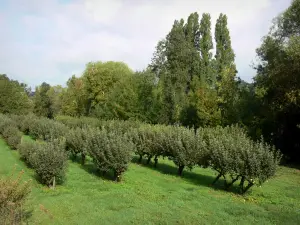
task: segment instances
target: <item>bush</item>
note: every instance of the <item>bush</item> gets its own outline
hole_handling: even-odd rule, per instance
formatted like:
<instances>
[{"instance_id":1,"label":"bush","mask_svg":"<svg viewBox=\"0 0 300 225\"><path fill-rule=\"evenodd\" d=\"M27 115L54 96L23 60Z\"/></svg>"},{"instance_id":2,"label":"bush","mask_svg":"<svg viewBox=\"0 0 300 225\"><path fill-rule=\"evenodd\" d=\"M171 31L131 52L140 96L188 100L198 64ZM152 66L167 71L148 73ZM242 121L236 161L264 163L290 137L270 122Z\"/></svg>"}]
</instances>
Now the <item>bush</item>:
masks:
<instances>
[{"instance_id":1,"label":"bush","mask_svg":"<svg viewBox=\"0 0 300 225\"><path fill-rule=\"evenodd\" d=\"M22 135L19 131L17 127L16 122L12 120L7 116L2 114L0 114L0 133L6 141L9 146L14 149L16 149L17 145L20 143Z\"/></svg>"},{"instance_id":2,"label":"bush","mask_svg":"<svg viewBox=\"0 0 300 225\"><path fill-rule=\"evenodd\" d=\"M95 118L87 117L80 117L80 118L68 116L58 116L54 119L57 121L62 123L68 127L71 128L75 128L80 127L78 128L83 128L87 126L96 127L100 127L101 125L101 121Z\"/></svg>"},{"instance_id":3,"label":"bush","mask_svg":"<svg viewBox=\"0 0 300 225\"><path fill-rule=\"evenodd\" d=\"M21 177L24 172L22 171L16 179L12 175L8 177L0 177L0 218L1 224L21 224L23 217L23 206L31 190L29 182L21 182Z\"/></svg>"},{"instance_id":4,"label":"bush","mask_svg":"<svg viewBox=\"0 0 300 225\"><path fill-rule=\"evenodd\" d=\"M23 116L19 116L19 126L18 124L20 131L21 131L26 135L28 135L30 131L30 129L35 123L36 125L36 120L38 120L38 117L33 114L28 114L30 115Z\"/></svg>"},{"instance_id":5,"label":"bush","mask_svg":"<svg viewBox=\"0 0 300 225\"><path fill-rule=\"evenodd\" d=\"M12 149L16 149L20 142L21 142L22 134L18 129L18 128L13 125L9 125L4 129L3 134L2 134L5 139L7 143Z\"/></svg>"},{"instance_id":6,"label":"bush","mask_svg":"<svg viewBox=\"0 0 300 225\"><path fill-rule=\"evenodd\" d=\"M29 125L29 132L30 134L33 138L48 141L52 139L56 139L61 137L65 135L68 131L68 128L63 124L59 122L46 118L35 118L37 119L33 119Z\"/></svg>"},{"instance_id":7,"label":"bush","mask_svg":"<svg viewBox=\"0 0 300 225\"><path fill-rule=\"evenodd\" d=\"M21 159L26 162L27 165L31 167L33 167L32 162L33 164L33 154L37 151L38 147L38 145L35 141L31 140L22 139L20 144L19 144L18 148L20 155Z\"/></svg>"},{"instance_id":8,"label":"bush","mask_svg":"<svg viewBox=\"0 0 300 225\"><path fill-rule=\"evenodd\" d=\"M218 175L214 182L215 183L220 177L224 177L224 182L227 189L240 179L240 183L239 188L241 193L245 193L251 187L256 183L260 185L269 178L274 175L277 166L280 160L281 154L272 147L263 142L255 142L249 139L243 130L236 126L223 128L219 127L215 128L207 128L206 131L205 138L207 142L209 150L209 159L208 159L210 167L217 171Z\"/></svg>"},{"instance_id":9,"label":"bush","mask_svg":"<svg viewBox=\"0 0 300 225\"><path fill-rule=\"evenodd\" d=\"M138 128L131 129L128 133L136 147L135 150L136 148L135 154L139 155L139 157L140 157L138 162L141 163L143 155L144 156L148 156L148 162L149 164L150 160L155 153L155 145L156 133L153 126L147 125L143 125ZM155 165L156 167L157 161L156 160L155 163L156 161ZM159 156L159 154L156 155Z\"/></svg>"},{"instance_id":10,"label":"bush","mask_svg":"<svg viewBox=\"0 0 300 225\"><path fill-rule=\"evenodd\" d=\"M67 155L65 151L65 140L60 139L56 139L45 143L45 142L41 143L35 142L35 146L28 146L33 148L35 150L29 154L29 159L30 164L34 169L41 183L45 184L50 187L51 186L55 187L56 182L57 183L61 184L64 180L67 163Z\"/></svg>"},{"instance_id":11,"label":"bush","mask_svg":"<svg viewBox=\"0 0 300 225\"><path fill-rule=\"evenodd\" d=\"M71 153L74 158L75 156L76 158L77 154L81 154L81 163L84 165L87 152L86 152L88 136L87 129L83 129L78 127L77 128L69 130L69 131L66 136L66 149Z\"/></svg>"},{"instance_id":12,"label":"bush","mask_svg":"<svg viewBox=\"0 0 300 225\"><path fill-rule=\"evenodd\" d=\"M187 167L191 169L198 163L202 161L201 157L203 156L203 152L206 147L205 142L201 141L201 136L196 134L194 130L182 127L173 127L168 134L167 142L165 147L170 153L169 159L171 159L178 167L178 175L181 176L184 168Z\"/></svg>"},{"instance_id":13,"label":"bush","mask_svg":"<svg viewBox=\"0 0 300 225\"><path fill-rule=\"evenodd\" d=\"M15 122L13 121L7 116L3 114L0 114L0 134L4 135L3 134L4 131L7 127L12 126L17 126Z\"/></svg>"},{"instance_id":14,"label":"bush","mask_svg":"<svg viewBox=\"0 0 300 225\"><path fill-rule=\"evenodd\" d=\"M108 170L113 170L116 181L120 181L122 173L126 171L129 163L132 157L132 153L134 150L135 146L128 136L113 132L109 132L104 129L100 130L99 128L87 128L89 136L88 145L87 149L89 154L93 159L96 165L100 171L105 172L110 171Z\"/></svg>"}]
</instances>

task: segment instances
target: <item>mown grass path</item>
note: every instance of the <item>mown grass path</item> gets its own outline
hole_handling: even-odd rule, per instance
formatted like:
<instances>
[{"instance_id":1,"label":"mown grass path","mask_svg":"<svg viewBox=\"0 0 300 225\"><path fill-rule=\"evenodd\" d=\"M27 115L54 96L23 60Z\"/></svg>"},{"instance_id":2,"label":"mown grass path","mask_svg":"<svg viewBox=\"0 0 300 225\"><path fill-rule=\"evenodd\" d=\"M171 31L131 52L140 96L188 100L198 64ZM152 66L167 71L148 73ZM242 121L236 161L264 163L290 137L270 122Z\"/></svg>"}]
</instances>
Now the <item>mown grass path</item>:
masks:
<instances>
[{"instance_id":1,"label":"mown grass path","mask_svg":"<svg viewBox=\"0 0 300 225\"><path fill-rule=\"evenodd\" d=\"M125 174L123 182L118 184L97 175L90 161L84 168L78 163L70 161L67 173L67 179L63 186L58 186L54 191L39 184L35 180L33 171L27 167L19 158L18 152L10 150L4 141L0 138L0 176L10 174L15 164L17 171L25 170L24 180L32 179L32 192L26 208L33 210L29 224L137 224L273 224L300 224L300 170L281 167L278 172L276 177L266 183L261 187L255 187L249 195L242 196L209 187L215 176L212 170L196 168L191 172L185 171L183 179L176 176L177 170L170 161L160 159L157 169L132 163Z\"/></svg>"}]
</instances>

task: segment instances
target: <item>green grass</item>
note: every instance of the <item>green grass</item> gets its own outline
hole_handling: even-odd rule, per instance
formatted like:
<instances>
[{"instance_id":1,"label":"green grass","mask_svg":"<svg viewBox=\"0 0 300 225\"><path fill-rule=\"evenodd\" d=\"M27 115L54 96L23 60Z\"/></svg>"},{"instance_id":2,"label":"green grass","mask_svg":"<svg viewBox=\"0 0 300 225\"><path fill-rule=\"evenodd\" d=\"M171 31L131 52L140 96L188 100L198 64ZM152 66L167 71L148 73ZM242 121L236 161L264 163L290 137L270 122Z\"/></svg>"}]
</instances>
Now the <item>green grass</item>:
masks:
<instances>
[{"instance_id":1,"label":"green grass","mask_svg":"<svg viewBox=\"0 0 300 225\"><path fill-rule=\"evenodd\" d=\"M10 174L15 164L18 170L25 170L24 180L32 179L32 192L28 201L28 208L33 211L28 224L167 224L290 224L300 224L300 170L280 167L276 177L270 180L261 187L254 187L249 195L242 196L209 187L215 177L215 173L209 169L196 168L191 172L185 170L183 178L176 177L176 167L167 160L160 159L157 169L132 163L124 176L124 181L119 184L97 175L91 163L84 167L75 162L70 161L67 173L67 179L63 186L58 186L54 191L35 182L33 170L27 168L19 158L18 152L10 150L4 141L0 138L0 176Z\"/></svg>"}]
</instances>

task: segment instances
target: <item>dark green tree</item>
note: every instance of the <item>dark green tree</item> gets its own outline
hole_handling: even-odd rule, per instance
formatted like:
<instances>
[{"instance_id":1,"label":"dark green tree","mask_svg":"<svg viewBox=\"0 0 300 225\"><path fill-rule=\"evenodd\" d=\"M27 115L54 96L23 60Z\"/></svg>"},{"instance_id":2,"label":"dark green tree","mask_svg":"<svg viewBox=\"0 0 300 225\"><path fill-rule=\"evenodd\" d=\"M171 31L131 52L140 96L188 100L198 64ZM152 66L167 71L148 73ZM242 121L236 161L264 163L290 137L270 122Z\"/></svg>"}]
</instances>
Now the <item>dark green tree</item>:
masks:
<instances>
[{"instance_id":1,"label":"dark green tree","mask_svg":"<svg viewBox=\"0 0 300 225\"><path fill-rule=\"evenodd\" d=\"M262 45L257 49L257 53L259 60L258 65L256 65L257 73L255 80L255 90L260 102L260 109L256 116L259 120L256 127L256 131L260 129L266 140L271 141L291 160L300 162L300 143L299 139L300 133L298 126L300 123L300 68L299 64L300 58L300 39L299 35L300 25L300 0L294 0L289 8L274 20L274 24L267 36L265 36Z\"/></svg>"},{"instance_id":2,"label":"dark green tree","mask_svg":"<svg viewBox=\"0 0 300 225\"><path fill-rule=\"evenodd\" d=\"M209 85L210 86L214 85L215 81L215 74L213 73L212 62L212 54L213 46L211 30L211 19L210 14L206 13L203 13L202 18L200 24L200 38L199 47L201 55L201 63L202 61L201 68L201 73L205 79L205 83Z\"/></svg>"},{"instance_id":3,"label":"dark green tree","mask_svg":"<svg viewBox=\"0 0 300 225\"><path fill-rule=\"evenodd\" d=\"M30 91L25 84L20 83L17 81L9 79L6 75L2 74L0 74L0 113L22 114L27 114L31 112L32 112L32 107L33 105L31 100L28 95Z\"/></svg>"},{"instance_id":4,"label":"dark green tree","mask_svg":"<svg viewBox=\"0 0 300 225\"><path fill-rule=\"evenodd\" d=\"M34 112L36 115L51 118L53 118L54 114L52 106L53 105L50 97L48 94L49 89L50 91L51 86L45 82L44 82L39 86L37 87L35 92L34 99Z\"/></svg>"},{"instance_id":5,"label":"dark green tree","mask_svg":"<svg viewBox=\"0 0 300 225\"><path fill-rule=\"evenodd\" d=\"M231 40L229 30L227 26L227 16L221 13L216 23L215 32L216 49L215 62L215 71L217 75L217 81L216 86L218 93L218 103L221 110L222 118L222 124L227 125L235 122L235 115L236 117L235 111L231 111L235 108L236 101L238 97L236 77L237 72L234 60L235 60L235 55L231 45Z\"/></svg>"}]
</instances>

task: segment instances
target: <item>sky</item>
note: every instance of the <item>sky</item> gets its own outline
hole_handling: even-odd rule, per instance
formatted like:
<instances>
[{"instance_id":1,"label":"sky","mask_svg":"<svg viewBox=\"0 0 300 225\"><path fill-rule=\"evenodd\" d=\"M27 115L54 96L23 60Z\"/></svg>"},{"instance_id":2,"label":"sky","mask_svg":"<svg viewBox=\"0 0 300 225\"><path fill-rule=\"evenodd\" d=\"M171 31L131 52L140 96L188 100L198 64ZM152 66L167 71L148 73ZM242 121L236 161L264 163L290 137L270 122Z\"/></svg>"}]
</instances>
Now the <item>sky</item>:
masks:
<instances>
[{"instance_id":1,"label":"sky","mask_svg":"<svg viewBox=\"0 0 300 225\"><path fill-rule=\"evenodd\" d=\"M74 74L80 77L88 61L122 61L126 63L134 70L143 70L150 62L156 45L159 40L165 37L172 27L174 20L183 18L186 20L190 13L197 11L201 18L202 13L211 13L213 29L217 18L220 13L225 13L228 17L228 22L232 43L236 56L236 63L239 76L250 83L255 72L251 67L252 62L255 62L255 49L260 45L262 37L267 34L273 18L286 9L290 4L290 0L160 0L0 0L0 74L6 74L11 78L24 82L33 87L44 82L54 85L58 84L65 85L66 81Z\"/></svg>"}]
</instances>

